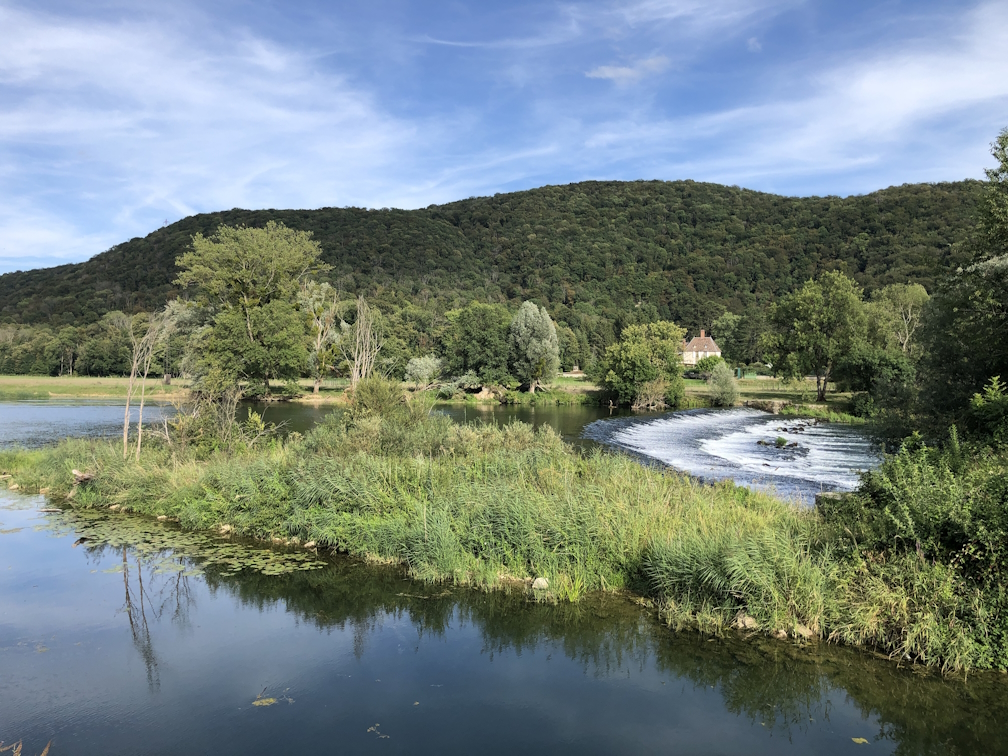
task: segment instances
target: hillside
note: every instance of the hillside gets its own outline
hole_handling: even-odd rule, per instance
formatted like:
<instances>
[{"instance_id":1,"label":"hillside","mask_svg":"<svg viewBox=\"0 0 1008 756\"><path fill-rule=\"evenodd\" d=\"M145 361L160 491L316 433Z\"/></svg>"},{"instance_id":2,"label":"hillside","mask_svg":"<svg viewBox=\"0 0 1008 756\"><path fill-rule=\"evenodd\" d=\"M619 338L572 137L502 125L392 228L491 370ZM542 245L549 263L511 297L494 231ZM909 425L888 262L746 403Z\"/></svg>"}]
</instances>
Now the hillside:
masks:
<instances>
[{"instance_id":1,"label":"hillside","mask_svg":"<svg viewBox=\"0 0 1008 756\"><path fill-rule=\"evenodd\" d=\"M975 181L897 186L860 197L785 197L703 182L587 182L465 200L413 211L346 209L230 211L196 215L119 245L83 263L0 275L0 322L63 324L93 322L109 309L136 310L154 308L176 294L174 261L196 232L212 233L219 223L261 225L272 219L313 233L333 268L329 277L347 292L363 291L383 301L410 301L438 310L472 299L516 302L526 298L548 302L560 321L600 319L617 326L627 318L667 317L690 326L703 326L726 308L736 310L767 299L826 269L842 268L868 290L893 282L917 281L931 289L937 269L957 264L963 253L957 249L971 228L981 184Z\"/></svg>"}]
</instances>

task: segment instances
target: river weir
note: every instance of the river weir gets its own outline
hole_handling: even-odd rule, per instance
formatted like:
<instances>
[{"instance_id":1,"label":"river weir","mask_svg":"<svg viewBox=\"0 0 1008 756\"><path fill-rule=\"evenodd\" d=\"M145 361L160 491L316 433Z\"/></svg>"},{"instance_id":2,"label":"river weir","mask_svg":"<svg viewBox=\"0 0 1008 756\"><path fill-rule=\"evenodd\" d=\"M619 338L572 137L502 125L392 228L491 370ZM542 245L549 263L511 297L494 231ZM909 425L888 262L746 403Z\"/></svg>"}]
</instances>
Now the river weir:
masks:
<instances>
[{"instance_id":1,"label":"river weir","mask_svg":"<svg viewBox=\"0 0 1008 756\"><path fill-rule=\"evenodd\" d=\"M707 482L730 479L739 485L772 492L783 498L811 504L817 493L829 491L850 491L858 486L860 472L874 468L882 461L879 450L859 429L845 425L771 414L751 409L737 408L725 410L694 410L647 417L626 417L600 420L586 426L584 436L594 441L662 463Z\"/></svg>"}]
</instances>

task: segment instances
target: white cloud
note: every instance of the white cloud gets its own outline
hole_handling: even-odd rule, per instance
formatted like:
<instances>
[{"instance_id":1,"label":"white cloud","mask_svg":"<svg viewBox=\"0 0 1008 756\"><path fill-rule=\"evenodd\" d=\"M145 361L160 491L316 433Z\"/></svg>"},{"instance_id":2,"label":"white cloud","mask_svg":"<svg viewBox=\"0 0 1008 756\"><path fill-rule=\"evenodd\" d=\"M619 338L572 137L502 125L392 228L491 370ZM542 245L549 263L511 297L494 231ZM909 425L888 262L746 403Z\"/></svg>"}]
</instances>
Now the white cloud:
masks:
<instances>
[{"instance_id":1,"label":"white cloud","mask_svg":"<svg viewBox=\"0 0 1008 756\"><path fill-rule=\"evenodd\" d=\"M46 222L47 233L30 234L22 224L0 226L2 256L28 258L78 251L100 237L112 234L120 239L151 230L152 220L229 207L304 207L376 200L382 204L417 202L408 184L395 181L405 155L445 138L448 123L420 125L390 116L368 94L337 75L321 71L311 58L247 34L191 37L191 28L172 27L164 18L151 22L67 22L50 16L0 7L0 90L5 106L0 112L0 194L33 208L30 217L62 216L61 223Z\"/></svg>"},{"instance_id":2,"label":"white cloud","mask_svg":"<svg viewBox=\"0 0 1008 756\"><path fill-rule=\"evenodd\" d=\"M650 119L643 117L611 122L590 130L585 140L586 149L610 153L611 159L652 148L665 169L684 175L735 183L755 180L771 184L775 177L811 175L827 178L839 172L888 167L912 139L933 142L919 167L904 172L905 180L927 180L942 171L948 179L980 174L983 156L975 141L964 144L953 137L949 127L939 128L940 138L931 137L930 130L950 118L965 128L982 129L989 141L1008 119L1008 10L1003 4L991 4L977 9L940 44L933 39L909 43L898 49L802 76L796 71L787 76L794 89L805 89L803 95L674 119ZM711 141L719 143L719 150L705 149Z\"/></svg>"},{"instance_id":3,"label":"white cloud","mask_svg":"<svg viewBox=\"0 0 1008 756\"><path fill-rule=\"evenodd\" d=\"M590 78L606 79L621 83L634 82L648 75L659 73L667 68L669 61L665 56L653 56L629 66L617 66L611 65L599 66L584 74Z\"/></svg>"},{"instance_id":4,"label":"white cloud","mask_svg":"<svg viewBox=\"0 0 1008 756\"><path fill-rule=\"evenodd\" d=\"M762 51L762 46L759 40L755 37L750 37L747 42L747 49L751 52L756 53Z\"/></svg>"}]
</instances>

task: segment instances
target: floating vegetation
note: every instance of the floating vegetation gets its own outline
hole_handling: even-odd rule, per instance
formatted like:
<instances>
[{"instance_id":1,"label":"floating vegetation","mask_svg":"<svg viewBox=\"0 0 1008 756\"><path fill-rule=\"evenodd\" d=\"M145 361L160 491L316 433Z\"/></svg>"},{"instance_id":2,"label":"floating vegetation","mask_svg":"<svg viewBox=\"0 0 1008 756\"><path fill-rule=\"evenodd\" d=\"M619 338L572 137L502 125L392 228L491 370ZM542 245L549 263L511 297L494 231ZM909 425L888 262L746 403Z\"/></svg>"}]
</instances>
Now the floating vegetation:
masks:
<instances>
[{"instance_id":1,"label":"floating vegetation","mask_svg":"<svg viewBox=\"0 0 1008 756\"><path fill-rule=\"evenodd\" d=\"M19 741L6 746L3 741L0 741L0 754L9 753L13 756L22 756L23 746L23 741ZM47 756L50 750L51 742L46 744L46 746L39 756Z\"/></svg>"},{"instance_id":2,"label":"floating vegetation","mask_svg":"<svg viewBox=\"0 0 1008 756\"><path fill-rule=\"evenodd\" d=\"M248 571L271 576L324 568L328 563L312 552L276 549L204 532L183 531L173 523L145 517L118 514L111 515L99 510L78 509L45 514L46 522L37 526L36 530L47 530L59 537L74 535L78 536L74 544L90 551L127 548L159 574L181 573L186 576L195 576L212 569L215 575L225 577ZM124 568L116 564L105 572L119 572Z\"/></svg>"}]
</instances>

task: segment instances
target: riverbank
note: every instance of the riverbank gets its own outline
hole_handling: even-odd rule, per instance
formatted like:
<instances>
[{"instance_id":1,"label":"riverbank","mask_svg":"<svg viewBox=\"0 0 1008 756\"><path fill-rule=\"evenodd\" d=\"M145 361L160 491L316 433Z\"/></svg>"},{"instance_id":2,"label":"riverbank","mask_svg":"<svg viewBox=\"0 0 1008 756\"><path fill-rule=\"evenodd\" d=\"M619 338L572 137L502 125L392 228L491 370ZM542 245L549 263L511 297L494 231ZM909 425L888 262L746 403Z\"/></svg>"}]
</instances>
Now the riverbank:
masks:
<instances>
[{"instance_id":1,"label":"riverbank","mask_svg":"<svg viewBox=\"0 0 1008 756\"><path fill-rule=\"evenodd\" d=\"M123 460L121 446L99 441L67 441L52 449L0 453L0 470L21 490L46 492L54 502L77 508L107 508L176 520L187 529L206 530L331 549L378 561L404 564L417 578L490 589L523 581L538 599L576 601L589 590L629 590L651 600L670 624L718 634L737 629L805 642L822 639L874 648L890 655L952 670L1006 666L1000 611L986 604L955 569L910 555L880 551L866 553L837 534L840 525L852 525L849 512L804 511L768 495L727 484L702 485L681 474L644 467L626 456L598 453L581 456L548 429L513 423L506 426L458 425L392 390L340 417L334 416L301 437L239 442L229 451L148 436L139 464Z\"/></svg>"},{"instance_id":2,"label":"riverbank","mask_svg":"<svg viewBox=\"0 0 1008 756\"><path fill-rule=\"evenodd\" d=\"M67 399L93 400L98 399L125 400L129 382L126 377L48 376L22 375L9 376L0 376L0 401ZM146 401L162 401L187 395L188 389L185 382L176 382L166 386L160 379L149 379L146 384Z\"/></svg>"}]
</instances>

